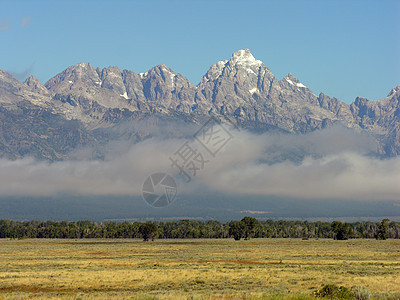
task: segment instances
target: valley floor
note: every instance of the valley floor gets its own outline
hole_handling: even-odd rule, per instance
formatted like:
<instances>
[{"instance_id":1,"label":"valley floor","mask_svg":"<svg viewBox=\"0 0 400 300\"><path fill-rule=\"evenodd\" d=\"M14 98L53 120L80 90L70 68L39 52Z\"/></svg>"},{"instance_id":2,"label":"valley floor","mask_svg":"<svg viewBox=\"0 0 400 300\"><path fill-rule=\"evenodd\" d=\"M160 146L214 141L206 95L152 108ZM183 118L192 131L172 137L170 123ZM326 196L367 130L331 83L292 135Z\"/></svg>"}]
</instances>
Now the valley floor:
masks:
<instances>
[{"instance_id":1,"label":"valley floor","mask_svg":"<svg viewBox=\"0 0 400 300\"><path fill-rule=\"evenodd\" d=\"M236 241L232 239L158 240L147 242L130 239L94 239L74 240L36 239L18 240L0 239L0 299L50 298L83 299L101 298L114 299L136 298L141 299L238 299L282 299L286 298L299 299L312 299L315 291L321 289L322 285L331 284L350 288L356 286L366 287L372 296L379 298L400 299L400 240L391 240L381 241L362 239L342 241L326 240L272 239L258 239Z\"/></svg>"}]
</instances>

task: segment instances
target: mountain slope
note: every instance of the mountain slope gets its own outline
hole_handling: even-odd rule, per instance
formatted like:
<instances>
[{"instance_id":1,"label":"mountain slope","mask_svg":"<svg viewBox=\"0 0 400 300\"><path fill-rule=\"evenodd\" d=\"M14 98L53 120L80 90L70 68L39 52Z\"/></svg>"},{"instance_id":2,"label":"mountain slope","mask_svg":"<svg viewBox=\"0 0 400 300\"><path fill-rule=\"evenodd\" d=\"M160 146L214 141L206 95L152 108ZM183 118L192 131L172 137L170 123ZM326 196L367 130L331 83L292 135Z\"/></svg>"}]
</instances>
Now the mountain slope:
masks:
<instances>
[{"instance_id":1,"label":"mountain slope","mask_svg":"<svg viewBox=\"0 0 400 300\"><path fill-rule=\"evenodd\" d=\"M200 119L212 115L219 117L223 115L236 119L246 128L257 131L263 131L271 129L292 133L305 133L339 124L360 132L367 132L375 136L379 144L377 153L384 156L400 155L400 86L393 89L386 98L378 101L369 101L363 98L358 98L350 105L341 102L322 93L317 96L290 73L279 81L264 63L254 58L248 49L235 51L229 60L220 61L210 67L197 86L193 84L183 76L164 65L157 66L144 73L137 74L128 70L121 70L117 67L100 68L95 69L90 63L80 63L70 67L55 76L43 85L32 75L22 83L13 78L11 74L0 70L0 108L2 124L0 130L0 156L15 158L30 155L47 159L66 159L70 151L80 147L95 146L117 138L139 136L136 126L125 127L123 135L116 130L123 124L138 120L145 120L150 118L198 123ZM36 134L37 129L44 134Z\"/></svg>"}]
</instances>

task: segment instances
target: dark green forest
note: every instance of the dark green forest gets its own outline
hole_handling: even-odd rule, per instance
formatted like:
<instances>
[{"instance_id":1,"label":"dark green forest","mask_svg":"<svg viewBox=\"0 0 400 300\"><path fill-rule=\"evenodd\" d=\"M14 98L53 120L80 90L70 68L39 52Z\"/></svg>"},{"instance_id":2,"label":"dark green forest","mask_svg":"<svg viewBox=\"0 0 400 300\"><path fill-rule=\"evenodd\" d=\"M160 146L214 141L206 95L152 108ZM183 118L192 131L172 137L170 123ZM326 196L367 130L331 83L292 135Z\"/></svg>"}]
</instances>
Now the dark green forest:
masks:
<instances>
[{"instance_id":1,"label":"dark green forest","mask_svg":"<svg viewBox=\"0 0 400 300\"><path fill-rule=\"evenodd\" d=\"M346 223L336 222L280 221L269 220L259 221L250 217L245 217L241 220L224 223L216 221L204 221L184 220L173 222L108 222L100 223L89 221L80 221L74 222L62 221L58 222L52 221L22 221L0 220L0 238L22 239L27 238L70 238L74 239L93 238L143 238L144 240L155 239L214 238L233 238L237 240L255 238L300 238L304 239L317 238L331 238L341 240L356 238L396 239L400 238L400 223L385 219L380 222L362 222Z\"/></svg>"}]
</instances>

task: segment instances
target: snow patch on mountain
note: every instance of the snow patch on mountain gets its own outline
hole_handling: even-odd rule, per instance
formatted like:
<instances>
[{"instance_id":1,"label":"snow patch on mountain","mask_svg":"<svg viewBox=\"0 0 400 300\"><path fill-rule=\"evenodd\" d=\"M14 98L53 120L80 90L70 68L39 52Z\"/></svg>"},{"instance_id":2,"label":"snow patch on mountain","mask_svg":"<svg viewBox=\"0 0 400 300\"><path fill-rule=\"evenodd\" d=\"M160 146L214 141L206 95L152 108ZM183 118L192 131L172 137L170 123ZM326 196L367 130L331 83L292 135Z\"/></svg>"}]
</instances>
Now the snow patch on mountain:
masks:
<instances>
[{"instance_id":1,"label":"snow patch on mountain","mask_svg":"<svg viewBox=\"0 0 400 300\"><path fill-rule=\"evenodd\" d=\"M173 87L175 87L175 80L176 74L172 73L170 73L170 77L172 84Z\"/></svg>"},{"instance_id":2,"label":"snow patch on mountain","mask_svg":"<svg viewBox=\"0 0 400 300\"><path fill-rule=\"evenodd\" d=\"M294 85L298 87L305 88L307 87L301 83L296 83L291 80L287 78L286 77L286 81L292 85Z\"/></svg>"},{"instance_id":3,"label":"snow patch on mountain","mask_svg":"<svg viewBox=\"0 0 400 300\"><path fill-rule=\"evenodd\" d=\"M305 88L306 86L301 83L297 83L295 84L299 87Z\"/></svg>"},{"instance_id":4,"label":"snow patch on mountain","mask_svg":"<svg viewBox=\"0 0 400 300\"><path fill-rule=\"evenodd\" d=\"M124 94L120 94L120 96L126 99L129 99L127 95L127 92L124 92Z\"/></svg>"}]
</instances>

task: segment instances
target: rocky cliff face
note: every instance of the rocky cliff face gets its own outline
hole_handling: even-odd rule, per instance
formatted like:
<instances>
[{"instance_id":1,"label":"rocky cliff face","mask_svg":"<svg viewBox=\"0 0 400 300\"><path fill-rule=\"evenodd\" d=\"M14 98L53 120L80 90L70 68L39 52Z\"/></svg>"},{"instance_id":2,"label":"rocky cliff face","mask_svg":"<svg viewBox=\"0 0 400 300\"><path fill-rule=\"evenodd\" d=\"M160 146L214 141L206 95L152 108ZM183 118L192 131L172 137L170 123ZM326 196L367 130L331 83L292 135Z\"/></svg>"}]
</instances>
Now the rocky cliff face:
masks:
<instances>
[{"instance_id":1,"label":"rocky cliff face","mask_svg":"<svg viewBox=\"0 0 400 300\"><path fill-rule=\"evenodd\" d=\"M379 143L378 151L381 155L392 156L400 154L400 86L393 89L386 98L376 101L358 98L350 105L341 102L322 93L317 96L296 78L291 74L278 81L268 67L254 57L248 49L235 51L229 60L220 61L210 67L196 87L184 77L164 65L157 66L144 73L137 74L128 70L121 70L117 67L100 68L95 69L88 63L80 63L70 67L55 76L43 85L32 75L22 83L13 78L11 74L0 70L0 102L2 125L0 133L0 155L10 157L20 157L27 154L49 159L60 159L68 157L68 152L77 147L97 144L116 137L111 129L125 121L153 118L178 119L187 122L195 122L203 116L213 115L218 116L225 115L236 119L244 126L252 130L267 130L272 128L291 133L305 133L338 124L359 131L365 131L374 135ZM128 136L135 136L135 128L130 126ZM32 131L34 127L44 134L35 135ZM63 134L54 132L55 127L59 128ZM16 141L22 142L26 146L19 145ZM73 136L67 140L68 133ZM25 124L21 124L25 117Z\"/></svg>"},{"instance_id":2,"label":"rocky cliff face","mask_svg":"<svg viewBox=\"0 0 400 300\"><path fill-rule=\"evenodd\" d=\"M248 49L236 51L229 61L222 61L212 66L203 78L198 86L198 92L211 102L213 111L238 118L245 122L248 121L267 124L291 132L305 132L315 129L324 127L325 119L334 120L335 116L331 111L324 109L319 106L317 97L310 90L291 74L287 75L284 79L278 81L268 68L260 61L255 59Z\"/></svg>"}]
</instances>

